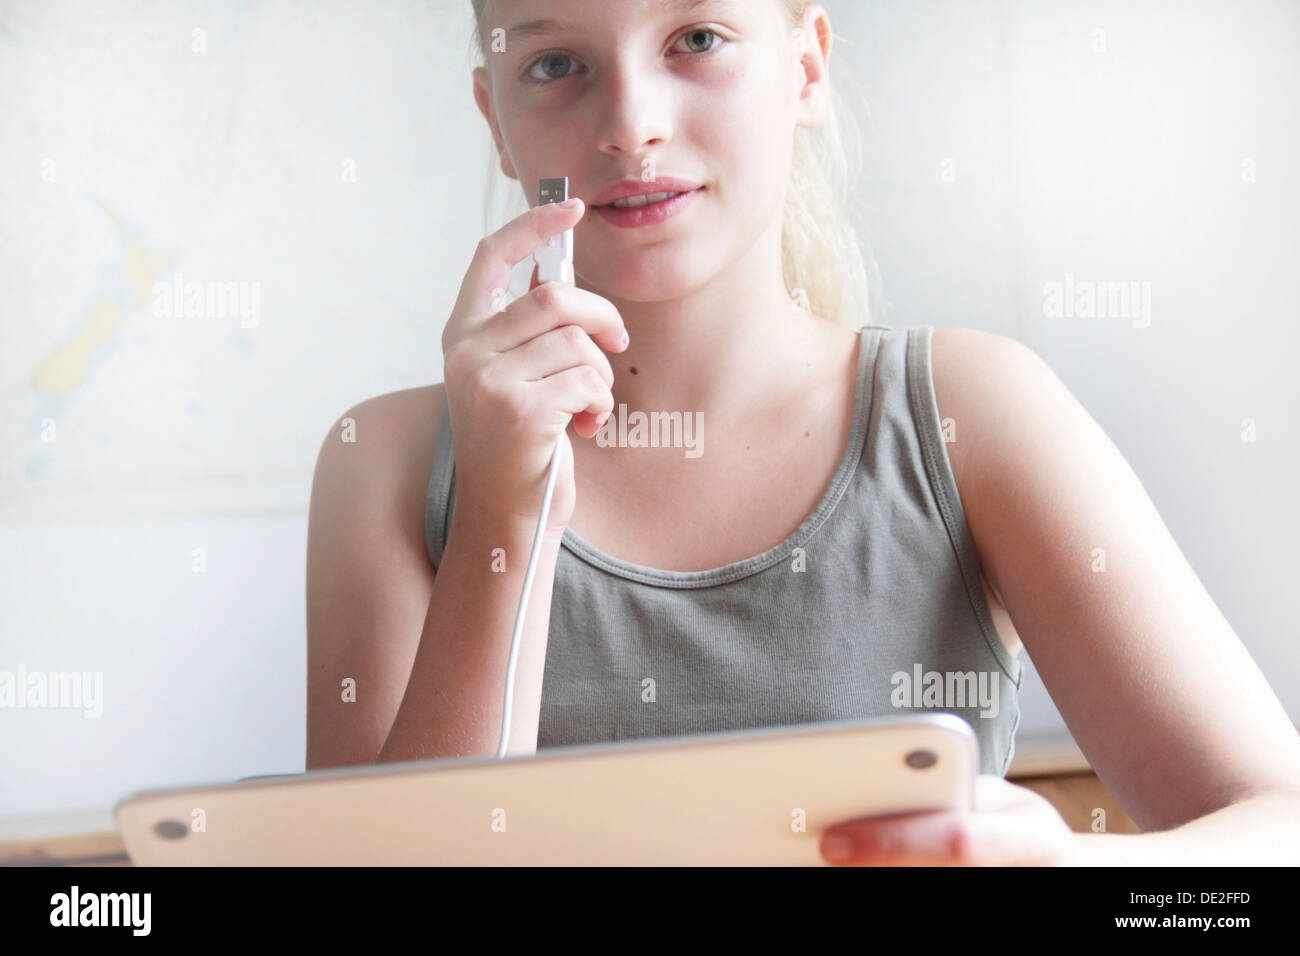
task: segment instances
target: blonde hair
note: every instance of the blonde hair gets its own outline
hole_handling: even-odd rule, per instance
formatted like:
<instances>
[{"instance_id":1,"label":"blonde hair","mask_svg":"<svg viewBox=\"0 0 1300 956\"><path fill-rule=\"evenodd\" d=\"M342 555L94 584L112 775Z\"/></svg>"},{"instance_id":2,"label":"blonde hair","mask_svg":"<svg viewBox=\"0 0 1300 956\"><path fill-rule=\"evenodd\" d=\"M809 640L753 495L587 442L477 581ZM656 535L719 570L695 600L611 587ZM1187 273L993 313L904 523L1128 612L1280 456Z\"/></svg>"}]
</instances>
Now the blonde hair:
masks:
<instances>
[{"instance_id":1,"label":"blonde hair","mask_svg":"<svg viewBox=\"0 0 1300 956\"><path fill-rule=\"evenodd\" d=\"M795 304L821 318L855 329L873 322L872 294L877 291L877 282L868 282L868 260L873 280L879 275L868 248L866 258L846 211L851 195L850 189L861 171L861 138L852 112L835 86L827 83L828 98L825 122L815 129L796 127L782 223L782 266L784 283ZM494 231L493 210L500 158L490 136L484 232ZM471 0L474 16L473 50L479 66L486 62L482 17L486 0ZM791 30L799 27L812 0L776 0L784 7ZM520 194L524 207L505 210L507 219L524 212L528 201Z\"/></svg>"}]
</instances>

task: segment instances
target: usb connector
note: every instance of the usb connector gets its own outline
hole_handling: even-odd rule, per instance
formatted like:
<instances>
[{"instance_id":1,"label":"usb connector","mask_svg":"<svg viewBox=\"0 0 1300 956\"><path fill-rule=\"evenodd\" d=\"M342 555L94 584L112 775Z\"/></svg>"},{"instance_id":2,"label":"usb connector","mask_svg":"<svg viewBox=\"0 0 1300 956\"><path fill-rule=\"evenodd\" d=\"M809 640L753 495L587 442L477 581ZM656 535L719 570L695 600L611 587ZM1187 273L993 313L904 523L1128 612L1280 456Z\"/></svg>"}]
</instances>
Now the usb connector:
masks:
<instances>
[{"instance_id":1,"label":"usb connector","mask_svg":"<svg viewBox=\"0 0 1300 956\"><path fill-rule=\"evenodd\" d=\"M559 281L573 284L573 230L570 228L548 238L546 242L535 251L534 256L538 271L538 282ZM563 202L568 199L568 177L556 177L539 179L538 205Z\"/></svg>"}]
</instances>

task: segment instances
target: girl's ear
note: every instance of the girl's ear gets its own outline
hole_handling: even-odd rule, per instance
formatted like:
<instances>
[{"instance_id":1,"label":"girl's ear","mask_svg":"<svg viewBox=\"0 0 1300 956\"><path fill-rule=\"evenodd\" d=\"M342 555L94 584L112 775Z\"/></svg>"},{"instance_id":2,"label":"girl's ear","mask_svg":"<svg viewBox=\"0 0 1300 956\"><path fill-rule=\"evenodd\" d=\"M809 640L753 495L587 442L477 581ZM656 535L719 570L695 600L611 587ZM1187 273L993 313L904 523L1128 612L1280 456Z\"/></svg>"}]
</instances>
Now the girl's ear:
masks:
<instances>
[{"instance_id":1,"label":"girl's ear","mask_svg":"<svg viewBox=\"0 0 1300 956\"><path fill-rule=\"evenodd\" d=\"M798 125L806 127L818 127L825 121L829 79L829 61L832 45L832 34L827 11L814 3L805 12L801 27L796 30L793 37L800 67L802 71L797 109Z\"/></svg>"},{"instance_id":2,"label":"girl's ear","mask_svg":"<svg viewBox=\"0 0 1300 956\"><path fill-rule=\"evenodd\" d=\"M476 67L472 73L474 99L488 123L501 163L501 168L504 175L512 179L519 178L503 147L503 142L492 101L491 87L486 68Z\"/></svg>"}]
</instances>

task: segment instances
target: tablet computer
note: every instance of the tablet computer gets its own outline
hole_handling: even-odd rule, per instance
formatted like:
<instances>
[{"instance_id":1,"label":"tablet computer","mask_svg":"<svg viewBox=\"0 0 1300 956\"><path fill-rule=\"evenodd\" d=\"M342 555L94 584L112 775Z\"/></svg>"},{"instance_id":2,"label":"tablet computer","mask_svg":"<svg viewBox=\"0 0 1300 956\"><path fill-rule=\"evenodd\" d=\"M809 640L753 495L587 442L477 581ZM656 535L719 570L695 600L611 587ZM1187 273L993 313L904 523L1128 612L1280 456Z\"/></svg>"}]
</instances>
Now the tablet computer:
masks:
<instances>
[{"instance_id":1,"label":"tablet computer","mask_svg":"<svg viewBox=\"0 0 1300 956\"><path fill-rule=\"evenodd\" d=\"M118 802L114 813L128 854L136 865L822 865L820 835L831 825L859 817L971 807L978 764L978 740L966 720L942 712L548 748L532 755L466 757L337 768L246 779L234 783L136 793Z\"/></svg>"}]
</instances>

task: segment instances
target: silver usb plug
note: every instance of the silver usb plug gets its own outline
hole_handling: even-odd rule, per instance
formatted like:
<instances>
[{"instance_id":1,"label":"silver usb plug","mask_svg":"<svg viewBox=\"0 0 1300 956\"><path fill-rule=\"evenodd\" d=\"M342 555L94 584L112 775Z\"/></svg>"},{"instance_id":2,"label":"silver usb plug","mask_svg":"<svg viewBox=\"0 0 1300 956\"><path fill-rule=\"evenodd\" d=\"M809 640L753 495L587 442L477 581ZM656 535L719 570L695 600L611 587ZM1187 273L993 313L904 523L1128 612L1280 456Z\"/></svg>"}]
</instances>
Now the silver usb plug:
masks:
<instances>
[{"instance_id":1,"label":"silver usb plug","mask_svg":"<svg viewBox=\"0 0 1300 956\"><path fill-rule=\"evenodd\" d=\"M548 238L533 254L537 266L539 284L549 281L573 282L573 229L569 228ZM568 178L564 177L540 178L537 205L562 202L568 199Z\"/></svg>"}]
</instances>

